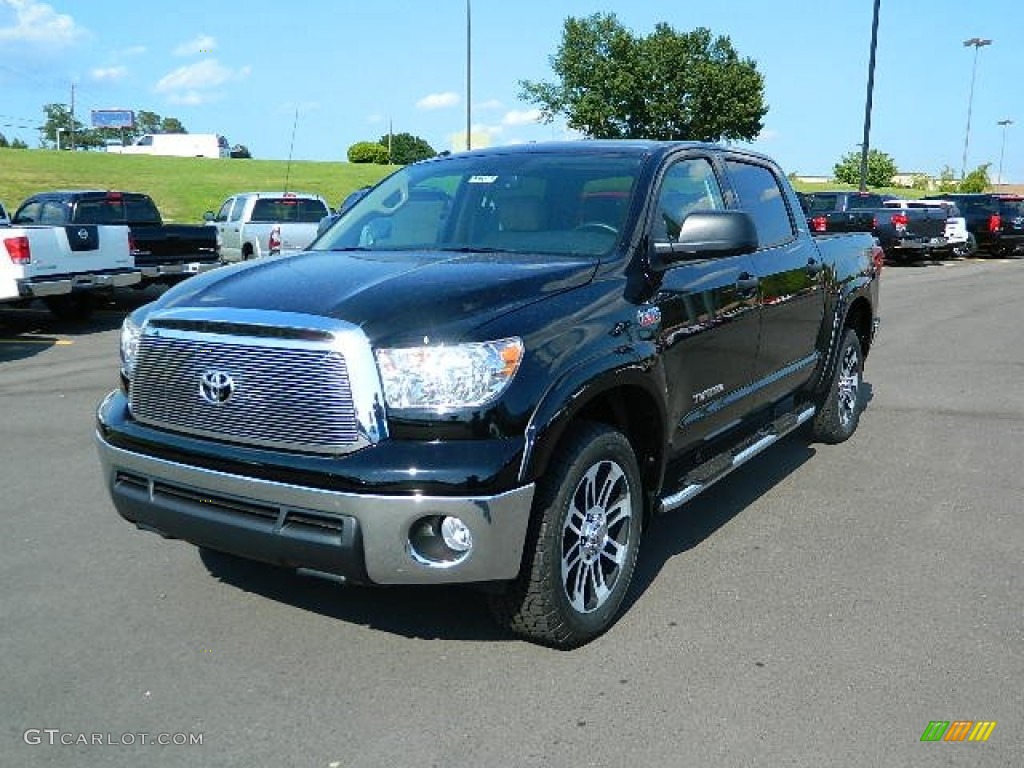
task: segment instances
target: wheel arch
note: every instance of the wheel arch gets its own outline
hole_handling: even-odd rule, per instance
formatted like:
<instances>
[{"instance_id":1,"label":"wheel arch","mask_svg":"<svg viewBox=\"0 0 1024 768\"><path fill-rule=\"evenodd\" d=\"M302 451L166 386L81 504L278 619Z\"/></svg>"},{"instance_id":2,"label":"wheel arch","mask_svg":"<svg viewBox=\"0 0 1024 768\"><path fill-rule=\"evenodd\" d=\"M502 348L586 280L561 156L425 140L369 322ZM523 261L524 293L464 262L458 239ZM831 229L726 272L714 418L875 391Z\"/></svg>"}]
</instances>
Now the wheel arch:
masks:
<instances>
[{"instance_id":1,"label":"wheel arch","mask_svg":"<svg viewBox=\"0 0 1024 768\"><path fill-rule=\"evenodd\" d=\"M572 387L554 387L549 392L528 429L528 446L521 471L522 480L541 477L560 444L575 424L585 421L608 425L623 433L634 450L645 495L649 498L661 485L664 468L666 439L665 434L665 407L663 398L659 396L650 370L618 369L606 372L602 375ZM542 418L543 413L551 414L549 418Z\"/></svg>"},{"instance_id":2,"label":"wheel arch","mask_svg":"<svg viewBox=\"0 0 1024 768\"><path fill-rule=\"evenodd\" d=\"M864 296L858 296L851 304L844 319L843 328L852 328L860 340L863 357L867 357L873 338L872 328L873 322L873 315L870 303Z\"/></svg>"}]
</instances>

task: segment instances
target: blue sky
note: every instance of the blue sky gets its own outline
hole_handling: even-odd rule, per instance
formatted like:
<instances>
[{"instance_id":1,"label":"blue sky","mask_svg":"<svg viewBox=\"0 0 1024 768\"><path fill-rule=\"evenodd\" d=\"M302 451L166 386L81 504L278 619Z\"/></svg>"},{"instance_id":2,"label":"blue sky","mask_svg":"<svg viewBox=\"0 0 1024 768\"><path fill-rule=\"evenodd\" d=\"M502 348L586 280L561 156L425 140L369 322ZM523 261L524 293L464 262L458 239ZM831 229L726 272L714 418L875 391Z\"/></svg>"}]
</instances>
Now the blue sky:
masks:
<instances>
[{"instance_id":1,"label":"blue sky","mask_svg":"<svg viewBox=\"0 0 1024 768\"><path fill-rule=\"evenodd\" d=\"M424 137L436 150L449 149L466 125L466 0L407 0L401 3L311 0L227 2L184 0L128 3L111 0L0 0L0 132L36 147L43 103L68 101L74 83L77 115L87 123L90 109L134 108L179 118L191 132L216 132L247 146L257 158L343 161L349 144L376 139L392 129ZM472 0L472 119L475 143L500 144L565 137L565 123L537 124L535 106L518 100L518 81L552 79L549 58L557 50L565 17L612 11L632 31L647 35L660 20L683 32L702 26L729 37L741 56L753 58L767 81L765 130L752 146L775 157L788 172L827 174L842 155L857 150L862 135L873 0L604 0ZM901 171L937 173L944 167L961 170L975 50L962 41L977 36L994 40L978 52L967 168L988 162L995 180L1002 151L1004 180L1024 184L1024 2L1020 0L882 0L870 145L892 155ZM1006 118L1016 122L1004 129L997 124Z\"/></svg>"}]
</instances>

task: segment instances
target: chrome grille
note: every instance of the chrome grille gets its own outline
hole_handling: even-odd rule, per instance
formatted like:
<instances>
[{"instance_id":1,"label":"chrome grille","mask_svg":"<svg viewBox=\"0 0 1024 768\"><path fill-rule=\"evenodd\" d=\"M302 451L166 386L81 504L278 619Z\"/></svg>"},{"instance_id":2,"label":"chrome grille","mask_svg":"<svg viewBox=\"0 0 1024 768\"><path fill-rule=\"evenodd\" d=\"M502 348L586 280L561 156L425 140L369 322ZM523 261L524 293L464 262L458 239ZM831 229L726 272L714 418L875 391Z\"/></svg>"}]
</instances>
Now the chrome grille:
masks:
<instances>
[{"instance_id":1,"label":"chrome grille","mask_svg":"<svg viewBox=\"0 0 1024 768\"><path fill-rule=\"evenodd\" d=\"M323 347L305 347L242 343L194 336L183 338L148 332L141 337L136 371L131 384L131 411L138 422L164 429L238 443L289 450L320 453L343 453L352 450L361 437L345 359L339 352ZM210 373L225 374L233 381L233 390L223 402L208 402L201 394L201 379Z\"/></svg>"}]
</instances>

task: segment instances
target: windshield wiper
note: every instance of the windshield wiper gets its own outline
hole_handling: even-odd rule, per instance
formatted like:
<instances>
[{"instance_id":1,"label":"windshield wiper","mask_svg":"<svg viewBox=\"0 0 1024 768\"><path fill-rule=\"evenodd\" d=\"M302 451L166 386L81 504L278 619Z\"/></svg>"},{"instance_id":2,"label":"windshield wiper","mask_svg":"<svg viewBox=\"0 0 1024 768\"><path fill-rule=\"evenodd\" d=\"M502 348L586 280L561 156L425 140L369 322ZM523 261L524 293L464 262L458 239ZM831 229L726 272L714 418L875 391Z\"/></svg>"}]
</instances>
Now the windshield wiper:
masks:
<instances>
[{"instance_id":1,"label":"windshield wiper","mask_svg":"<svg viewBox=\"0 0 1024 768\"><path fill-rule=\"evenodd\" d=\"M433 249L442 252L467 253L510 253L514 252L507 249L481 246L443 246Z\"/></svg>"}]
</instances>

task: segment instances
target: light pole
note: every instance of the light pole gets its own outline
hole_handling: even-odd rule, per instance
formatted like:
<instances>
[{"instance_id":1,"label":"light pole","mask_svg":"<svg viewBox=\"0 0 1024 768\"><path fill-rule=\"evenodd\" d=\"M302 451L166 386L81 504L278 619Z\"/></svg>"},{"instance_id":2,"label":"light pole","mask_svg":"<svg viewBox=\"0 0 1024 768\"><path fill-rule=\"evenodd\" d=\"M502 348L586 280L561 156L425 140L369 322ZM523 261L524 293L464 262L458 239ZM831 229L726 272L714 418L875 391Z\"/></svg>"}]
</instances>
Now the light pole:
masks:
<instances>
[{"instance_id":1,"label":"light pole","mask_svg":"<svg viewBox=\"0 0 1024 768\"><path fill-rule=\"evenodd\" d=\"M1003 162L1005 149L1006 131L1007 126L1013 124L1014 121L1010 119L1002 119L996 123L1003 128L1000 155L999 165L998 180L999 185L1003 183Z\"/></svg>"},{"instance_id":2,"label":"light pole","mask_svg":"<svg viewBox=\"0 0 1024 768\"><path fill-rule=\"evenodd\" d=\"M974 47L975 50L974 55L970 90L969 95L965 136L962 164L961 180L965 179L969 139L972 107L976 72L978 57L978 52L981 47L991 45L993 41L989 39L974 37L963 42L964 47Z\"/></svg>"},{"instance_id":3,"label":"light pole","mask_svg":"<svg viewBox=\"0 0 1024 768\"><path fill-rule=\"evenodd\" d=\"M865 193L867 189L867 182L869 147L874 80L880 0L875 0L874 4L867 85L863 134L863 140L861 144L860 179L859 189L861 193Z\"/></svg>"}]
</instances>

